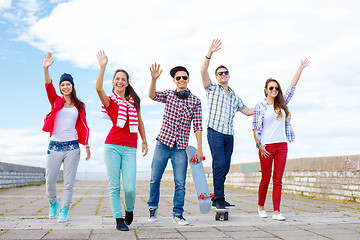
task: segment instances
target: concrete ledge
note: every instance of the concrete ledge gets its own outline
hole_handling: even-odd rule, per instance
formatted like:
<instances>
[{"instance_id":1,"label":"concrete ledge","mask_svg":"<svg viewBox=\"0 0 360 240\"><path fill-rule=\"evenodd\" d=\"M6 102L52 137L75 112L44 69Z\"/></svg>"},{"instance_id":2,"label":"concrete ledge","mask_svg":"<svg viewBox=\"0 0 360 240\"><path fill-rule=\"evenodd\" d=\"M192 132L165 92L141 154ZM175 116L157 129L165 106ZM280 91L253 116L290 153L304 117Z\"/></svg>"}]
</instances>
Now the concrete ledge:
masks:
<instances>
[{"instance_id":1,"label":"concrete ledge","mask_svg":"<svg viewBox=\"0 0 360 240\"><path fill-rule=\"evenodd\" d=\"M360 202L360 155L351 155L347 156L325 157L289 159L287 162L285 171L283 177L283 192L287 193L320 198L324 199L341 200L346 200L356 202ZM247 190L258 191L259 184L261 177L261 170L259 162L251 162L253 163L237 164L231 165L231 168L227 176L225 184L231 186ZM212 171L211 167L206 167L205 172L209 184L212 184ZM172 170L165 172L163 179L169 181L173 180ZM187 178L188 184L193 182L190 169L188 169ZM272 191L272 183L270 181L269 190Z\"/></svg>"},{"instance_id":2,"label":"concrete ledge","mask_svg":"<svg viewBox=\"0 0 360 240\"><path fill-rule=\"evenodd\" d=\"M35 167L8 163L0 162L0 189L25 186L35 184L40 184L44 183L45 179L45 168ZM58 181L63 181L63 175L62 170L59 176Z\"/></svg>"}]
</instances>

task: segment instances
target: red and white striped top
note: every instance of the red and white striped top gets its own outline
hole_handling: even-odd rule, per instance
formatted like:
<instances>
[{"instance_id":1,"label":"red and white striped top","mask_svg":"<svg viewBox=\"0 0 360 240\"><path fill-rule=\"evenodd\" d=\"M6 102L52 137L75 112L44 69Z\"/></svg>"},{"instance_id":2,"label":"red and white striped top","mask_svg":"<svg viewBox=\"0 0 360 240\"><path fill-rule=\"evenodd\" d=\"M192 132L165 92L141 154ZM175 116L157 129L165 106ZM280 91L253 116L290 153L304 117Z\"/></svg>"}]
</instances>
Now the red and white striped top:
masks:
<instances>
[{"instance_id":1,"label":"red and white striped top","mask_svg":"<svg viewBox=\"0 0 360 240\"><path fill-rule=\"evenodd\" d=\"M135 107L134 100L130 95L129 100L130 101L123 101L121 97L114 92L109 97L119 106L118 110L118 114L116 126L120 128L123 128L128 118L129 120L129 128L131 133L136 133L138 130L138 118L137 111ZM104 105L102 105L102 109L101 111L103 114L103 118L105 118L109 120L111 120L111 119Z\"/></svg>"}]
</instances>

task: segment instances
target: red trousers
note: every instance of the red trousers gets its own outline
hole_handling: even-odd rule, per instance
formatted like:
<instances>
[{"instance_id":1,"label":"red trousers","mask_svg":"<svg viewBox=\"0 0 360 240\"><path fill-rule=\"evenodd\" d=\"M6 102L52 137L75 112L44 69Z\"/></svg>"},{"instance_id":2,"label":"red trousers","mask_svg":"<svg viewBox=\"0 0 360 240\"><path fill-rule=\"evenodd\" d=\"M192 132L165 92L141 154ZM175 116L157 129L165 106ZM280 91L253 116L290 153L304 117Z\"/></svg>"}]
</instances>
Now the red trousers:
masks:
<instances>
[{"instance_id":1,"label":"red trousers","mask_svg":"<svg viewBox=\"0 0 360 240\"><path fill-rule=\"evenodd\" d=\"M264 206L268 189L268 186L271 178L272 170L272 165L274 162L273 181L273 195L272 193L273 207L274 211L280 211L280 207L282 186L282 179L286 163L287 155L288 150L286 141L281 143L267 144L265 149L270 153L270 156L266 158L261 156L260 151L259 152L259 156L260 160L262 177L261 178L258 195L258 206Z\"/></svg>"}]
</instances>

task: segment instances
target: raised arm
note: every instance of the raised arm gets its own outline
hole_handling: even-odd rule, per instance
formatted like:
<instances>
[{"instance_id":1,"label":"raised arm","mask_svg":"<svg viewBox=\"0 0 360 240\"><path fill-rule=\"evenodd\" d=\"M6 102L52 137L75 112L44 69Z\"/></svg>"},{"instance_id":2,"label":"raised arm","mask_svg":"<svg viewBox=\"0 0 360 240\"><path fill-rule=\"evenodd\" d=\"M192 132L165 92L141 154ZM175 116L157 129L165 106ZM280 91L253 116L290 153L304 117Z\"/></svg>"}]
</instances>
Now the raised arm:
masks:
<instances>
[{"instance_id":1,"label":"raised arm","mask_svg":"<svg viewBox=\"0 0 360 240\"><path fill-rule=\"evenodd\" d=\"M204 60L201 67L201 74L204 88L206 89L209 87L210 83L210 77L208 71L208 69L211 57L213 53L221 49L221 47L220 47L222 43L219 39L214 39L210 47L208 52L205 56Z\"/></svg>"},{"instance_id":2,"label":"raised arm","mask_svg":"<svg viewBox=\"0 0 360 240\"><path fill-rule=\"evenodd\" d=\"M96 90L102 103L105 107L108 107L110 104L110 100L103 88L103 80L106 67L108 60L107 56L104 51L100 51L97 53L97 57L100 67L100 68L96 82Z\"/></svg>"},{"instance_id":3,"label":"raised arm","mask_svg":"<svg viewBox=\"0 0 360 240\"><path fill-rule=\"evenodd\" d=\"M44 74L45 82L47 83L51 83L51 79L48 68L53 64L54 60L51 59L52 55L51 52L48 52L46 55L45 53L43 65L44 70Z\"/></svg>"},{"instance_id":4,"label":"raised arm","mask_svg":"<svg viewBox=\"0 0 360 240\"><path fill-rule=\"evenodd\" d=\"M151 68L150 66L151 78L151 82L149 90L149 96L152 100L153 99L156 97L156 82L159 77L161 74L163 70L160 70L160 64L154 63L156 64L152 64Z\"/></svg>"},{"instance_id":5,"label":"raised arm","mask_svg":"<svg viewBox=\"0 0 360 240\"><path fill-rule=\"evenodd\" d=\"M300 65L292 80L290 85L292 86L296 86L299 79L304 68L306 68L309 64L309 63L308 59L303 59L305 60L301 60Z\"/></svg>"}]
</instances>

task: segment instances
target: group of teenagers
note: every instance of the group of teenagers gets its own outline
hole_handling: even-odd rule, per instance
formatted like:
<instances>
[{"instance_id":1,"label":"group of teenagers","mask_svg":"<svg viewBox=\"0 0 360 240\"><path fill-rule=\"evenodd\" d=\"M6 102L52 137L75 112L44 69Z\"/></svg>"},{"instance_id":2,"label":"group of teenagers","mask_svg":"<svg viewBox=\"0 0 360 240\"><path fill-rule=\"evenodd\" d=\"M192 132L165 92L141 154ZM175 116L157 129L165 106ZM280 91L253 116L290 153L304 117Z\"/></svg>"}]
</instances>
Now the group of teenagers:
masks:
<instances>
[{"instance_id":1,"label":"group of teenagers","mask_svg":"<svg viewBox=\"0 0 360 240\"><path fill-rule=\"evenodd\" d=\"M224 185L227 173L229 172L234 145L234 131L233 122L236 112L240 112L247 116L253 116L252 127L256 146L258 150L262 174L258 194L258 215L263 218L268 217L264 207L271 175L273 179L273 212L272 219L279 220L286 219L280 212L282 181L288 151L287 144L293 141L295 136L290 121L290 113L287 105L292 97L303 69L309 65L308 59L302 60L285 94L276 80L271 78L267 79L264 88L265 99L249 109L229 85L230 73L227 67L221 65L215 69L215 81L211 81L208 69L213 54L221 49L222 42L218 39L213 40L201 66L202 83L205 90L209 112L207 124L207 138L212 158L214 196L211 204L219 212L236 206L225 200ZM136 159L138 131L142 140L141 148L143 156L147 155L148 147L144 125L140 111L140 99L130 83L128 73L122 69L116 70L112 81L113 87L111 95L107 95L103 88L103 80L108 60L104 51L98 51L97 57L100 68L96 83L96 90L101 101L103 117L112 121L112 127L105 141L104 150L104 160L109 181L109 198L113 216L116 221L116 230L129 231L128 225L133 222L136 191ZM151 78L149 96L152 100L166 104L160 133L157 137L151 167L150 194L147 204L149 208L149 221L157 221L161 180L169 159L172 165L175 187L173 199L173 221L181 225L189 225L188 221L183 217L187 166L188 162L186 152L192 123L197 143L196 159L203 160L202 135L202 113L201 100L190 91L188 87L190 78L188 70L182 66L175 67L169 72L176 86L175 90L156 91L157 80L163 74L159 64L155 63L150 68ZM68 221L68 212L71 205L75 179L80 157L79 143L84 145L86 150L86 160L90 159L91 153L88 142L89 134L84 103L77 98L74 81L70 74L64 73L60 78L59 88L62 96L57 95L48 70L54 61L50 52L45 55L43 64L46 90L51 106L51 112L45 117L43 130L50 133L50 141L47 152L46 175L46 192L49 203L49 218L58 218L59 223ZM61 165L63 165L64 184L61 203L58 199L56 185ZM120 197L121 181L124 192L125 214L123 215Z\"/></svg>"}]
</instances>

